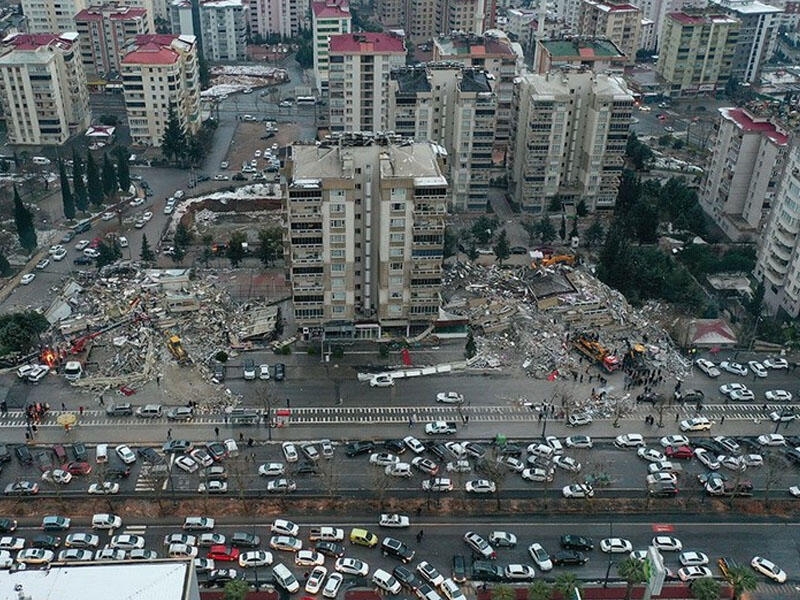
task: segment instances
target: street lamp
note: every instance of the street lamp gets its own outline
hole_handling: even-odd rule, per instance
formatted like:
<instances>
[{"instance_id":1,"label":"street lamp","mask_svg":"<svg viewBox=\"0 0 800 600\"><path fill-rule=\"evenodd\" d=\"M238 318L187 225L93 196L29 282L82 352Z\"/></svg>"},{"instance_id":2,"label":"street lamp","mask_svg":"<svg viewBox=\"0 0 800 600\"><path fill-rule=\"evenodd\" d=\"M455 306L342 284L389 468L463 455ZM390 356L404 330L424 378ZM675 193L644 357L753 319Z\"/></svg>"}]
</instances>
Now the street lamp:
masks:
<instances>
[{"instance_id":1,"label":"street lamp","mask_svg":"<svg viewBox=\"0 0 800 600\"><path fill-rule=\"evenodd\" d=\"M603 587L603 588L607 588L611 567L616 564L615 562L609 559L609 560L604 580Z\"/></svg>"}]
</instances>

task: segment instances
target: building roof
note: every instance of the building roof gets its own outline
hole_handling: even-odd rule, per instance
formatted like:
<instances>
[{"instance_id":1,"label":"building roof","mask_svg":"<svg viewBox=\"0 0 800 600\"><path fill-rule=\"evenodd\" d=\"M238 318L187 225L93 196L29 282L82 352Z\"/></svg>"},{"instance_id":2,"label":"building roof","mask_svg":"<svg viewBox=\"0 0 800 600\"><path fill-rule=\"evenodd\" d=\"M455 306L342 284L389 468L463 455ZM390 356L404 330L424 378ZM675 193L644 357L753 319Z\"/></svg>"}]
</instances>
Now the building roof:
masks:
<instances>
[{"instance_id":1,"label":"building roof","mask_svg":"<svg viewBox=\"0 0 800 600\"><path fill-rule=\"evenodd\" d=\"M788 135L774 123L764 118L755 118L748 112L742 108L728 107L724 107L718 109L722 117L734 123L744 132L758 132L766 136L778 145L783 146L788 143Z\"/></svg>"},{"instance_id":2,"label":"building roof","mask_svg":"<svg viewBox=\"0 0 800 600\"><path fill-rule=\"evenodd\" d=\"M598 9L604 12L629 12L633 11L640 12L639 8L630 4L618 4L610 3L594 0L584 0L585 4L596 7Z\"/></svg>"},{"instance_id":3,"label":"building roof","mask_svg":"<svg viewBox=\"0 0 800 600\"><path fill-rule=\"evenodd\" d=\"M492 93L492 87L485 71L474 69L466 69L462 71L461 80L459 86L462 92L479 93Z\"/></svg>"},{"instance_id":4,"label":"building roof","mask_svg":"<svg viewBox=\"0 0 800 600\"><path fill-rule=\"evenodd\" d=\"M580 40L542 40L541 43L554 60L564 60L571 59L589 60L616 59L625 60L625 55L618 49L614 43L608 40L598 39L584 39Z\"/></svg>"},{"instance_id":5,"label":"building roof","mask_svg":"<svg viewBox=\"0 0 800 600\"><path fill-rule=\"evenodd\" d=\"M418 93L428 93L432 90L428 77L427 69L419 67L403 67L392 71L390 77L397 82L399 93L405 95L415 95Z\"/></svg>"},{"instance_id":6,"label":"building roof","mask_svg":"<svg viewBox=\"0 0 800 600\"><path fill-rule=\"evenodd\" d=\"M68 32L58 35L49 33L39 34L34 34L12 33L2 40L2 45L20 51L26 51L37 50L41 48L58 48L62 50L70 50L77 39L77 33Z\"/></svg>"},{"instance_id":7,"label":"building roof","mask_svg":"<svg viewBox=\"0 0 800 600\"><path fill-rule=\"evenodd\" d=\"M724 319L694 319L688 322L687 331L687 345L709 347L734 345L737 340L734 332Z\"/></svg>"},{"instance_id":8,"label":"building roof","mask_svg":"<svg viewBox=\"0 0 800 600\"><path fill-rule=\"evenodd\" d=\"M78 12L74 18L77 21L99 21L106 17L112 20L124 20L142 18L146 17L147 12L145 8L113 5L102 5L98 6L91 6Z\"/></svg>"},{"instance_id":9,"label":"building roof","mask_svg":"<svg viewBox=\"0 0 800 600\"><path fill-rule=\"evenodd\" d=\"M183 600L191 597L189 592L193 569L191 560L136 561L101 564L73 564L66 566L51 566L46 569L34 569L0 572L0 598L10 599L27 598L34 600L106 600L110 597L131 600Z\"/></svg>"},{"instance_id":10,"label":"building roof","mask_svg":"<svg viewBox=\"0 0 800 600\"><path fill-rule=\"evenodd\" d=\"M757 0L713 0L710 4L719 6L742 15L764 14L784 12L784 9L763 3Z\"/></svg>"},{"instance_id":11,"label":"building roof","mask_svg":"<svg viewBox=\"0 0 800 600\"><path fill-rule=\"evenodd\" d=\"M675 12L667 13L667 18L674 20L683 25L721 24L726 23L737 23L737 20L725 15L697 14L691 14L681 11Z\"/></svg>"},{"instance_id":12,"label":"building roof","mask_svg":"<svg viewBox=\"0 0 800 600\"><path fill-rule=\"evenodd\" d=\"M128 45L124 51L128 52L122 57L122 64L144 64L165 65L177 62L180 56L179 50L187 50L194 45L196 38L192 35L154 34L142 34L136 36L133 44Z\"/></svg>"},{"instance_id":13,"label":"building roof","mask_svg":"<svg viewBox=\"0 0 800 600\"><path fill-rule=\"evenodd\" d=\"M439 59L455 56L478 56L501 55L517 58L510 44L501 38L486 35L482 36L460 34L458 35L434 38L434 43L438 50Z\"/></svg>"},{"instance_id":14,"label":"building roof","mask_svg":"<svg viewBox=\"0 0 800 600\"><path fill-rule=\"evenodd\" d=\"M201 3L203 7L210 8L224 9L227 8L238 8L242 9L244 6L243 0L206 0Z\"/></svg>"},{"instance_id":15,"label":"building roof","mask_svg":"<svg viewBox=\"0 0 800 600\"><path fill-rule=\"evenodd\" d=\"M402 38L393 34L369 32L335 34L329 37L329 53L354 54L395 53L406 53L405 44Z\"/></svg>"},{"instance_id":16,"label":"building roof","mask_svg":"<svg viewBox=\"0 0 800 600\"><path fill-rule=\"evenodd\" d=\"M312 2L312 11L317 19L324 18L350 18L351 16L348 0L325 0L327 1L316 2Z\"/></svg>"}]
</instances>

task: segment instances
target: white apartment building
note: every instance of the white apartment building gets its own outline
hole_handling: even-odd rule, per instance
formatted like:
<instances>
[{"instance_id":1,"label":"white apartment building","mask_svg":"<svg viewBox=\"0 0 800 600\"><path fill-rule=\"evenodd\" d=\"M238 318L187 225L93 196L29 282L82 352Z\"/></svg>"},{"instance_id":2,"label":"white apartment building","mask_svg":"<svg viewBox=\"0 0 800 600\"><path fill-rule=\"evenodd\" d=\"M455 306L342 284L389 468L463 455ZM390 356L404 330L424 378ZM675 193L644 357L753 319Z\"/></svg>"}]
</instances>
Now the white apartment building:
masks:
<instances>
[{"instance_id":1,"label":"white apartment building","mask_svg":"<svg viewBox=\"0 0 800 600\"><path fill-rule=\"evenodd\" d=\"M308 0L250 0L250 29L253 34L257 33L263 37L275 34L287 37L296 37L307 24L307 19L305 14L309 6Z\"/></svg>"},{"instance_id":2,"label":"white apartment building","mask_svg":"<svg viewBox=\"0 0 800 600\"><path fill-rule=\"evenodd\" d=\"M779 181L789 139L788 131L769 119L756 117L743 108L719 108L720 121L710 163L707 169L699 199L704 210L732 241L738 242L756 238L759 234Z\"/></svg>"},{"instance_id":3,"label":"white apartment building","mask_svg":"<svg viewBox=\"0 0 800 600\"><path fill-rule=\"evenodd\" d=\"M238 61L246 59L247 29L249 14L249 5L243 0L202 0L199 5L200 31L195 31L192 0L175 0L171 6L171 16L172 32L199 37L204 57L210 61Z\"/></svg>"},{"instance_id":4,"label":"white apartment building","mask_svg":"<svg viewBox=\"0 0 800 600\"><path fill-rule=\"evenodd\" d=\"M76 14L74 18L76 28L79 34L80 54L87 77L92 79L101 78L112 72L119 72L119 63L121 52L128 40L138 35L153 33L149 26L149 20L146 9L110 4L91 6Z\"/></svg>"},{"instance_id":5,"label":"white apartment building","mask_svg":"<svg viewBox=\"0 0 800 600\"><path fill-rule=\"evenodd\" d=\"M21 0L22 11L27 20L27 28L29 33L54 33L68 31L74 31L75 27L73 16L88 6L86 0Z\"/></svg>"},{"instance_id":6,"label":"white apartment building","mask_svg":"<svg viewBox=\"0 0 800 600\"><path fill-rule=\"evenodd\" d=\"M332 35L351 33L351 16L347 0L325 0L318 2L312 2L312 35L315 84L319 93L326 95L328 91L329 49L329 40Z\"/></svg>"},{"instance_id":7,"label":"white apartment building","mask_svg":"<svg viewBox=\"0 0 800 600\"><path fill-rule=\"evenodd\" d=\"M524 75L518 78L515 88L511 127L514 137L510 145L508 161L509 190L524 212L539 213L546 211L553 197L559 197L564 203L576 203L583 199L591 210L613 207L616 199L633 108L633 96L621 77L570 70L542 75Z\"/></svg>"},{"instance_id":8,"label":"white apartment building","mask_svg":"<svg viewBox=\"0 0 800 600\"><path fill-rule=\"evenodd\" d=\"M406 52L404 39L394 34L384 33L363 32L354 34L340 34L331 36L329 43L329 90L330 130L334 132L355 131L375 132L389 130L388 99L389 79L391 71L405 64Z\"/></svg>"},{"instance_id":9,"label":"white apartment building","mask_svg":"<svg viewBox=\"0 0 800 600\"><path fill-rule=\"evenodd\" d=\"M22 145L60 145L89 126L91 119L86 79L78 50L77 33L70 32L59 35L49 34L12 34L3 39L0 45L0 92L7 123L8 143Z\"/></svg>"},{"instance_id":10,"label":"white apartment building","mask_svg":"<svg viewBox=\"0 0 800 600\"><path fill-rule=\"evenodd\" d=\"M135 145L160 146L168 118L168 113L171 106L187 133L195 134L201 126L200 113L200 91L196 37L190 35L152 34L139 36L126 48L121 63L122 80L131 138Z\"/></svg>"},{"instance_id":11,"label":"white apartment building","mask_svg":"<svg viewBox=\"0 0 800 600\"><path fill-rule=\"evenodd\" d=\"M486 0L440 0L438 32L446 34L453 32L459 32L479 36L485 31L484 21L487 17L487 11L491 3L487 6Z\"/></svg>"},{"instance_id":12,"label":"white apartment building","mask_svg":"<svg viewBox=\"0 0 800 600\"><path fill-rule=\"evenodd\" d=\"M786 312L791 319L800 316L800 147L794 142L787 153L783 174L773 200L772 206L766 226L761 234L754 276L764 284L764 305L772 315L781 310Z\"/></svg>"},{"instance_id":13,"label":"white apartment building","mask_svg":"<svg viewBox=\"0 0 800 600\"><path fill-rule=\"evenodd\" d=\"M357 134L341 134L319 144L293 144L287 163L285 256L291 284L296 323L301 326L324 328L325 337L378 338L384 328L407 333L423 329L438 316L443 257L445 218L447 213L448 183L439 166L440 151L433 143L406 143L397 136L364 136Z\"/></svg>"},{"instance_id":14,"label":"white apartment building","mask_svg":"<svg viewBox=\"0 0 800 600\"><path fill-rule=\"evenodd\" d=\"M583 0L580 6L578 32L582 36L602 38L610 40L625 54L628 64L634 64L636 57L636 52L641 46L641 31L642 11L636 6L629 4L607 2L600 0Z\"/></svg>"}]
</instances>

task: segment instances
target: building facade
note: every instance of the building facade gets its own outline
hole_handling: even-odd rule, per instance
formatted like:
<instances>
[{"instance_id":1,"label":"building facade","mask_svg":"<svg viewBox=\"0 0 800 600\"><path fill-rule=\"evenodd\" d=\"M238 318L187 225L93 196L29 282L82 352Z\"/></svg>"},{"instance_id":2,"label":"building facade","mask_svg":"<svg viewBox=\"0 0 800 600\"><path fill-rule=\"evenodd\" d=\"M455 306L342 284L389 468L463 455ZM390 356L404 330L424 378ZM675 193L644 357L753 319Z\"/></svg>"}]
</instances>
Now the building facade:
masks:
<instances>
[{"instance_id":1,"label":"building facade","mask_svg":"<svg viewBox=\"0 0 800 600\"><path fill-rule=\"evenodd\" d=\"M661 45L655 71L665 82L668 95L675 97L699 95L725 89L731 75L734 56L737 46L741 23L736 19L723 14L708 14L704 12L674 12L666 16L661 37Z\"/></svg>"},{"instance_id":2,"label":"building facade","mask_svg":"<svg viewBox=\"0 0 800 600\"><path fill-rule=\"evenodd\" d=\"M192 0L175 0L171 6L171 16L172 32L196 37L200 42L205 58L210 61L240 61L246 59L247 31L249 16L249 5L242 0L203 0L198 6L200 31L195 31Z\"/></svg>"},{"instance_id":3,"label":"building facade","mask_svg":"<svg viewBox=\"0 0 800 600\"><path fill-rule=\"evenodd\" d=\"M485 0L440 0L439 3L437 32L448 34L452 32L459 32L479 36L484 33L484 21L486 17L487 7Z\"/></svg>"},{"instance_id":4,"label":"building facade","mask_svg":"<svg viewBox=\"0 0 800 600\"><path fill-rule=\"evenodd\" d=\"M580 6L578 32L580 36L608 39L612 42L625 54L628 64L634 64L637 50L641 47L641 30L642 12L638 7L630 4L618 4L596 0L583 0Z\"/></svg>"},{"instance_id":5,"label":"building facade","mask_svg":"<svg viewBox=\"0 0 800 600\"><path fill-rule=\"evenodd\" d=\"M149 19L145 9L109 4L88 7L75 15L75 24L78 32L81 58L88 79L102 78L110 73L119 71L119 64L121 52L127 41L138 35L152 33L149 27Z\"/></svg>"},{"instance_id":6,"label":"building facade","mask_svg":"<svg viewBox=\"0 0 800 600\"><path fill-rule=\"evenodd\" d=\"M448 183L439 166L437 149L432 143L404 143L396 136L368 136L345 134L319 144L295 144L291 148L287 165L285 257L292 289L295 318L299 326L324 328L326 336L378 337L383 328L408 331L424 326L437 317L441 284Z\"/></svg>"},{"instance_id":7,"label":"building facade","mask_svg":"<svg viewBox=\"0 0 800 600\"><path fill-rule=\"evenodd\" d=\"M320 94L327 95L328 91L329 54L329 40L332 35L351 33L352 20L347 0L326 0L319 2L312 2L312 36L315 85Z\"/></svg>"},{"instance_id":8,"label":"building facade","mask_svg":"<svg viewBox=\"0 0 800 600\"><path fill-rule=\"evenodd\" d=\"M403 38L387 33L362 32L354 34L341 34L331 36L329 44L329 123L331 132L359 131L372 132L389 130L388 99L390 71L405 64L406 50Z\"/></svg>"},{"instance_id":9,"label":"building facade","mask_svg":"<svg viewBox=\"0 0 800 600\"><path fill-rule=\"evenodd\" d=\"M29 33L38 33L49 34L75 30L73 16L88 6L85 0L21 0L22 11L27 20L27 29Z\"/></svg>"},{"instance_id":10,"label":"building facade","mask_svg":"<svg viewBox=\"0 0 800 600\"><path fill-rule=\"evenodd\" d=\"M256 33L264 37L275 34L285 37L296 37L302 29L307 28L307 19L304 13L308 10L309 2L301 0L251 0L250 5L250 27L251 33Z\"/></svg>"},{"instance_id":11,"label":"building facade","mask_svg":"<svg viewBox=\"0 0 800 600\"><path fill-rule=\"evenodd\" d=\"M196 37L188 35L152 34L139 36L126 47L121 63L121 71L126 108L132 141L135 145L160 146L168 120L168 112L172 109L186 132L190 134L196 133L201 126L200 111L200 87Z\"/></svg>"},{"instance_id":12,"label":"building facade","mask_svg":"<svg viewBox=\"0 0 800 600\"><path fill-rule=\"evenodd\" d=\"M2 40L0 47L0 84L4 111L6 116L8 143L22 145L60 145L89 126L91 118L86 80L79 52L77 32L58 34L13 34Z\"/></svg>"},{"instance_id":13,"label":"building facade","mask_svg":"<svg viewBox=\"0 0 800 600\"><path fill-rule=\"evenodd\" d=\"M769 119L759 118L740 108L719 108L720 121L710 163L706 172L700 196L700 203L705 211L731 240L737 242L756 238L759 234L778 184L789 140L788 131Z\"/></svg>"},{"instance_id":14,"label":"building facade","mask_svg":"<svg viewBox=\"0 0 800 600\"><path fill-rule=\"evenodd\" d=\"M633 97L622 79L616 76L570 71L540 75L525 75L520 77L515 88L512 122L514 137L510 146L508 161L509 187L514 199L526 213L543 213L554 197L565 203L576 203L583 199L591 210L614 207L624 161L624 156L633 108Z\"/></svg>"}]
</instances>

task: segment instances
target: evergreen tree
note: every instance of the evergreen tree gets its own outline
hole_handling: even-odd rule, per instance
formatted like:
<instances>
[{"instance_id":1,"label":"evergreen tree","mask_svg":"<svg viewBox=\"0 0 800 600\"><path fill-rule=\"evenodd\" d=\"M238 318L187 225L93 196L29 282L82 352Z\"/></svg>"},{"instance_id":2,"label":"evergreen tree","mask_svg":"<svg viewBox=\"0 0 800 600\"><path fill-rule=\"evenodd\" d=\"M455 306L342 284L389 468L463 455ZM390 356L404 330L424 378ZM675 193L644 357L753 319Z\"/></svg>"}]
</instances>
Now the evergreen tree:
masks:
<instances>
[{"instance_id":1,"label":"evergreen tree","mask_svg":"<svg viewBox=\"0 0 800 600\"><path fill-rule=\"evenodd\" d=\"M161 142L162 153L167 161L173 160L177 162L179 158L183 155L186 149L186 134L178 118L172 105L169 106L168 113L168 119Z\"/></svg>"},{"instance_id":2,"label":"evergreen tree","mask_svg":"<svg viewBox=\"0 0 800 600\"><path fill-rule=\"evenodd\" d=\"M550 220L547 216L543 216L538 223L537 221L536 227L541 239L542 243L547 243L554 240L556 236L556 232Z\"/></svg>"},{"instance_id":3,"label":"evergreen tree","mask_svg":"<svg viewBox=\"0 0 800 600\"><path fill-rule=\"evenodd\" d=\"M99 171L91 152L88 152L86 164L87 184L88 196L89 200L95 207L99 207L103 201L103 188Z\"/></svg>"},{"instance_id":4,"label":"evergreen tree","mask_svg":"<svg viewBox=\"0 0 800 600\"><path fill-rule=\"evenodd\" d=\"M76 208L82 212L86 212L88 205L88 197L86 185L83 179L83 165L79 156L75 148L73 148L73 190L74 201Z\"/></svg>"},{"instance_id":5,"label":"evergreen tree","mask_svg":"<svg viewBox=\"0 0 800 600\"><path fill-rule=\"evenodd\" d=\"M198 71L199 81L201 89L205 89L209 87L210 83L210 75L207 62L202 51L198 51Z\"/></svg>"},{"instance_id":6,"label":"evergreen tree","mask_svg":"<svg viewBox=\"0 0 800 600\"><path fill-rule=\"evenodd\" d=\"M174 239L174 244L176 248L180 247L184 252L192 244L194 235L182 222L179 222L176 228Z\"/></svg>"},{"instance_id":7,"label":"evergreen tree","mask_svg":"<svg viewBox=\"0 0 800 600\"><path fill-rule=\"evenodd\" d=\"M59 159L59 169L62 201L65 218L71 220L75 218L75 206L65 166L63 160Z\"/></svg>"},{"instance_id":8,"label":"evergreen tree","mask_svg":"<svg viewBox=\"0 0 800 600\"><path fill-rule=\"evenodd\" d=\"M112 264L122 257L121 247L114 241L110 241L108 242L104 242L99 245L97 249L100 254L95 259L97 268L101 268L109 264Z\"/></svg>"},{"instance_id":9,"label":"evergreen tree","mask_svg":"<svg viewBox=\"0 0 800 600\"><path fill-rule=\"evenodd\" d=\"M579 217L583 217L588 214L588 210L585 199L582 198L576 205L576 212Z\"/></svg>"},{"instance_id":10,"label":"evergreen tree","mask_svg":"<svg viewBox=\"0 0 800 600\"><path fill-rule=\"evenodd\" d=\"M597 217L585 231L585 237L586 245L590 247L597 245L603 240L605 233L604 227L598 218Z\"/></svg>"},{"instance_id":11,"label":"evergreen tree","mask_svg":"<svg viewBox=\"0 0 800 600\"><path fill-rule=\"evenodd\" d=\"M238 267L243 258L245 253L242 244L247 241L245 235L241 232L234 232L230 238L227 251L227 256L233 267Z\"/></svg>"},{"instance_id":12,"label":"evergreen tree","mask_svg":"<svg viewBox=\"0 0 800 600\"><path fill-rule=\"evenodd\" d=\"M278 226L273 228L260 230L258 234L259 240L258 257L264 266L269 268L278 257L282 250L282 231Z\"/></svg>"},{"instance_id":13,"label":"evergreen tree","mask_svg":"<svg viewBox=\"0 0 800 600\"><path fill-rule=\"evenodd\" d=\"M570 238L571 239L577 237L579 237L578 224L578 218L579 217L575 216L572 221L572 227L569 234Z\"/></svg>"},{"instance_id":14,"label":"evergreen tree","mask_svg":"<svg viewBox=\"0 0 800 600\"><path fill-rule=\"evenodd\" d=\"M562 213L561 226L560 224L559 233L559 237L563 242L566 238L566 217L564 213Z\"/></svg>"},{"instance_id":15,"label":"evergreen tree","mask_svg":"<svg viewBox=\"0 0 800 600\"><path fill-rule=\"evenodd\" d=\"M128 194L131 185L130 170L130 163L129 159L130 155L127 147L123 146L118 146L115 150L115 154L117 161L117 176L119 187L122 191L123 194Z\"/></svg>"},{"instance_id":16,"label":"evergreen tree","mask_svg":"<svg viewBox=\"0 0 800 600\"><path fill-rule=\"evenodd\" d=\"M11 267L9 262L4 254L0 253L0 276L6 277L11 274Z\"/></svg>"},{"instance_id":17,"label":"evergreen tree","mask_svg":"<svg viewBox=\"0 0 800 600\"><path fill-rule=\"evenodd\" d=\"M181 264L186 254L185 250L181 245L176 244L173 249L173 252L171 256L172 259L175 264Z\"/></svg>"},{"instance_id":18,"label":"evergreen tree","mask_svg":"<svg viewBox=\"0 0 800 600\"><path fill-rule=\"evenodd\" d=\"M510 255L510 247L506 231L504 228L500 233L498 240L493 250L498 261L502 265L504 260L506 260Z\"/></svg>"},{"instance_id":19,"label":"evergreen tree","mask_svg":"<svg viewBox=\"0 0 800 600\"><path fill-rule=\"evenodd\" d=\"M150 247L146 234L143 234L142 239L141 245L140 256L141 261L146 263L155 262L156 258L154 253Z\"/></svg>"},{"instance_id":20,"label":"evergreen tree","mask_svg":"<svg viewBox=\"0 0 800 600\"><path fill-rule=\"evenodd\" d=\"M102 184L103 192L106 198L109 198L114 195L117 190L118 186L116 171L107 152L104 156L102 171Z\"/></svg>"},{"instance_id":21,"label":"evergreen tree","mask_svg":"<svg viewBox=\"0 0 800 600\"><path fill-rule=\"evenodd\" d=\"M469 330L467 338L465 348L465 358L469 359L475 356L477 352L477 349L472 330Z\"/></svg>"},{"instance_id":22,"label":"evergreen tree","mask_svg":"<svg viewBox=\"0 0 800 600\"><path fill-rule=\"evenodd\" d=\"M29 253L33 251L37 246L37 238L32 215L30 211L22 202L16 186L14 186L13 194L14 210L14 218L20 244Z\"/></svg>"}]
</instances>

